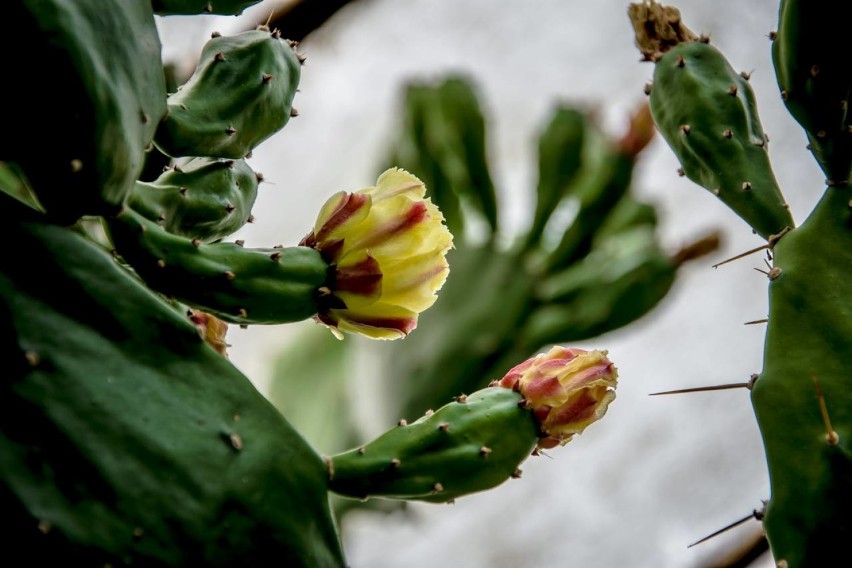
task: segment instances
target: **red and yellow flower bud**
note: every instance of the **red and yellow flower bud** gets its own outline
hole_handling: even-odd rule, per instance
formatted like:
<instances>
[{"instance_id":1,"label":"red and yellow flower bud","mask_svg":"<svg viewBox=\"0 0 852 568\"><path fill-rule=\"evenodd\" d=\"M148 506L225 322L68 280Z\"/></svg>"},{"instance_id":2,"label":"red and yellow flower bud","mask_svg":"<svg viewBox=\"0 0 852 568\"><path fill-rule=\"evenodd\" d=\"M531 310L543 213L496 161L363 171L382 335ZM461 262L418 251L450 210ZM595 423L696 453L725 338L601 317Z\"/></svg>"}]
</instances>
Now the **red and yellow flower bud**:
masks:
<instances>
[{"instance_id":1,"label":"red and yellow flower bud","mask_svg":"<svg viewBox=\"0 0 852 568\"><path fill-rule=\"evenodd\" d=\"M546 353L540 354L514 367L498 382L499 386L516 390L523 396L525 406L531 410L539 423L541 437L538 444L539 448L549 448L569 442L575 434L580 434L587 426L603 417L610 403L615 397L615 389L617 385L617 370L604 351L590 351L554 346Z\"/></svg>"},{"instance_id":2,"label":"red and yellow flower bud","mask_svg":"<svg viewBox=\"0 0 852 568\"><path fill-rule=\"evenodd\" d=\"M340 331L355 332L377 339L394 339L404 337L416 327L419 313L431 306L437 298L436 293L444 283L449 269L445 257L452 244L452 236L444 223L443 215L430 199L424 197L426 189L422 181L404 170L394 168L382 173L375 186L354 192L341 192L333 196L322 207L313 229L299 244L317 249L333 269L328 294L321 302L321 309L316 319L341 337Z\"/></svg>"}]
</instances>

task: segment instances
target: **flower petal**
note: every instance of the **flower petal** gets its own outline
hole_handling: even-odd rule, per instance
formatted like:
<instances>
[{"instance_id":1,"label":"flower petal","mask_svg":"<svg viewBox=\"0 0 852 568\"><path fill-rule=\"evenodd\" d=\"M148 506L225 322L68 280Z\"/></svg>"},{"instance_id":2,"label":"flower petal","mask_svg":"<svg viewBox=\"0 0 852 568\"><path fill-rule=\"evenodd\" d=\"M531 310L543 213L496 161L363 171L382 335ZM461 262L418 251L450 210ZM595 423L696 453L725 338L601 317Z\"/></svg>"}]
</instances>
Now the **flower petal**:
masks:
<instances>
[{"instance_id":1,"label":"flower petal","mask_svg":"<svg viewBox=\"0 0 852 568\"><path fill-rule=\"evenodd\" d=\"M377 302L362 310L353 309L339 310L330 310L329 317L336 321L338 328L343 331L356 332L374 339L397 339L403 337L417 327L417 313L394 306Z\"/></svg>"},{"instance_id":2,"label":"flower petal","mask_svg":"<svg viewBox=\"0 0 852 568\"><path fill-rule=\"evenodd\" d=\"M314 227L314 237L319 242L329 241L340 238L363 221L368 215L371 208L371 200L370 195L344 192L339 192L326 201L321 209Z\"/></svg>"},{"instance_id":3,"label":"flower petal","mask_svg":"<svg viewBox=\"0 0 852 568\"><path fill-rule=\"evenodd\" d=\"M422 181L405 170L398 168L391 168L382 173L378 179L376 187L362 190L358 193L366 193L370 194L375 202L398 196L403 195L413 201L419 201L423 199L425 194L426 188Z\"/></svg>"}]
</instances>

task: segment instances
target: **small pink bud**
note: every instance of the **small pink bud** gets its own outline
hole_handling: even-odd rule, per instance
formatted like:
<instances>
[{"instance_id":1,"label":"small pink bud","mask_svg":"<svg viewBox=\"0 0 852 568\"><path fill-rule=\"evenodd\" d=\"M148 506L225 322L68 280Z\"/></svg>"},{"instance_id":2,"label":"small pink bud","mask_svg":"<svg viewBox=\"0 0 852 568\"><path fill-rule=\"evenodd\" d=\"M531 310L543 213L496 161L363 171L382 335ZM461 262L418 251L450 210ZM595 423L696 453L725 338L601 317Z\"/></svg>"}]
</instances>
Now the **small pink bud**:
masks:
<instances>
[{"instance_id":1,"label":"small pink bud","mask_svg":"<svg viewBox=\"0 0 852 568\"><path fill-rule=\"evenodd\" d=\"M587 426L603 417L610 403L615 397L615 389L617 385L617 370L604 351L590 351L554 346L546 353L539 354L511 369L499 382L500 386L518 391L524 398L524 405L531 410L539 423L541 433L538 448L550 448L568 443L575 434L580 434Z\"/></svg>"}]
</instances>

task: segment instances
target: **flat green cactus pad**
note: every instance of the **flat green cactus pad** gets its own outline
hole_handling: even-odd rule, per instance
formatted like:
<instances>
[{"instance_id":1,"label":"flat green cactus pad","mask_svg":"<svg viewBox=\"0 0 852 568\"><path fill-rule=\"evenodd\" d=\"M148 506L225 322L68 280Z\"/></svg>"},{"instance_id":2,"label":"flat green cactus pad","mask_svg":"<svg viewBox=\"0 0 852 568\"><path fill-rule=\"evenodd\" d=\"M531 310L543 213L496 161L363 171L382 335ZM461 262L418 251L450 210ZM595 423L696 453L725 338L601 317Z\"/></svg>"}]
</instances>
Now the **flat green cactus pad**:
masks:
<instances>
[{"instance_id":1,"label":"flat green cactus pad","mask_svg":"<svg viewBox=\"0 0 852 568\"><path fill-rule=\"evenodd\" d=\"M226 359L208 347L182 313L165 304L116 264L109 255L70 230L37 222L2 224L2 239L17 243L17 255L3 263L0 273L0 350L4 363L0 393L0 498L5 517L4 550L11 557L26 558L29 565L57 566L80 561L80 565L211 566L341 566L343 557L328 508L325 468L320 458L258 392Z\"/></svg>"}]
</instances>

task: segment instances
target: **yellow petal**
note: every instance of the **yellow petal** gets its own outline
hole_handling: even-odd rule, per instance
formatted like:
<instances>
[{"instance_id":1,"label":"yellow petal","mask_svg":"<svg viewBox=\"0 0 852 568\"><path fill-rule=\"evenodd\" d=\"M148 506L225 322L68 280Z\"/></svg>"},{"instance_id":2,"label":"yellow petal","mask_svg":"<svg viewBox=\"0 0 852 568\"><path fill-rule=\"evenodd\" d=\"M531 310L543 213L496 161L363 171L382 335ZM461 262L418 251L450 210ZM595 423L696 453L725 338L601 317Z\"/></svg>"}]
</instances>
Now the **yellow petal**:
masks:
<instances>
[{"instance_id":1,"label":"yellow petal","mask_svg":"<svg viewBox=\"0 0 852 568\"><path fill-rule=\"evenodd\" d=\"M374 202L379 202L383 200L403 195L414 201L419 201L424 197L426 189L422 181L405 170L398 168L390 168L380 175L374 188L369 188L360 191L371 195Z\"/></svg>"},{"instance_id":2,"label":"yellow petal","mask_svg":"<svg viewBox=\"0 0 852 568\"><path fill-rule=\"evenodd\" d=\"M314 236L320 244L341 238L353 230L367 218L371 208L371 199L369 195L362 195L345 192L339 192L326 201L319 213L314 226Z\"/></svg>"},{"instance_id":3,"label":"yellow petal","mask_svg":"<svg viewBox=\"0 0 852 568\"><path fill-rule=\"evenodd\" d=\"M330 318L336 321L339 330L360 333L374 339L397 339L405 336L417 326L417 314L412 311L379 302L377 302L363 309L330 310L329 314Z\"/></svg>"},{"instance_id":4,"label":"yellow petal","mask_svg":"<svg viewBox=\"0 0 852 568\"><path fill-rule=\"evenodd\" d=\"M449 271L449 267L443 256L432 252L421 255L383 263L382 302L402 307L418 313L430 307L437 299L436 292L443 286Z\"/></svg>"}]
</instances>

